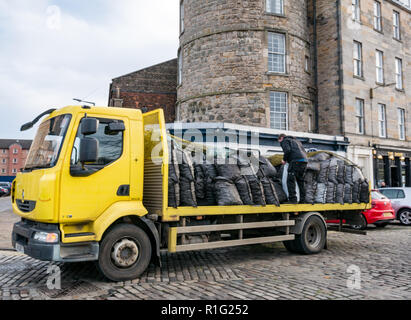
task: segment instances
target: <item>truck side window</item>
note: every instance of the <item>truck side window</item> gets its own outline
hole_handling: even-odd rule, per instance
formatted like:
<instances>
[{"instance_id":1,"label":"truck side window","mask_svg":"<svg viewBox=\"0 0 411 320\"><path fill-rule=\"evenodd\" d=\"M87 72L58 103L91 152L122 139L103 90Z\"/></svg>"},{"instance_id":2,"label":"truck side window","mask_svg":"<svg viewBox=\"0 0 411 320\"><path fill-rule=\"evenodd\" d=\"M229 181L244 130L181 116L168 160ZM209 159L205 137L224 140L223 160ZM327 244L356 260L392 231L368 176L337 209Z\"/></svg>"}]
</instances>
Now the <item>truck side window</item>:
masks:
<instances>
[{"instance_id":1,"label":"truck side window","mask_svg":"<svg viewBox=\"0 0 411 320\"><path fill-rule=\"evenodd\" d=\"M111 119L98 118L99 122L98 129L96 133L91 135L86 136L89 138L94 138L98 140L99 144L99 149L98 158L96 162L86 164L87 167L92 167L101 169L120 158L123 152L123 132L118 131L114 132L109 130L109 124L113 122L123 123L123 121ZM71 165L77 166L82 165L77 161L79 160L80 146L80 138L83 138L81 134L81 123L80 123L77 135L74 144L71 157Z\"/></svg>"}]
</instances>

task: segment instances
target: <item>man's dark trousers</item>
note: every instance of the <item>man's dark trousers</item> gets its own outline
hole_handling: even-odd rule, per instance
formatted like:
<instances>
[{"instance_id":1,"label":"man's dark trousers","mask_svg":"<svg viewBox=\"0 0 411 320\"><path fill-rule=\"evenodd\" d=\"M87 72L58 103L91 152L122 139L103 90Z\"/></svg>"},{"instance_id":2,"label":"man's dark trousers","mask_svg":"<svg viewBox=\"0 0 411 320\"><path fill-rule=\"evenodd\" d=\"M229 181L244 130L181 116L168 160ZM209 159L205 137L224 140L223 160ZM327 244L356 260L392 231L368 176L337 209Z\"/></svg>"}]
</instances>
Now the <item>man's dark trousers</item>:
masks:
<instances>
[{"instance_id":1,"label":"man's dark trousers","mask_svg":"<svg viewBox=\"0 0 411 320\"><path fill-rule=\"evenodd\" d=\"M300 192L300 202L305 202L305 197L304 178L307 166L307 162L293 161L289 164L288 173L287 184L289 195L289 201L292 202L297 203L296 182L297 182Z\"/></svg>"}]
</instances>

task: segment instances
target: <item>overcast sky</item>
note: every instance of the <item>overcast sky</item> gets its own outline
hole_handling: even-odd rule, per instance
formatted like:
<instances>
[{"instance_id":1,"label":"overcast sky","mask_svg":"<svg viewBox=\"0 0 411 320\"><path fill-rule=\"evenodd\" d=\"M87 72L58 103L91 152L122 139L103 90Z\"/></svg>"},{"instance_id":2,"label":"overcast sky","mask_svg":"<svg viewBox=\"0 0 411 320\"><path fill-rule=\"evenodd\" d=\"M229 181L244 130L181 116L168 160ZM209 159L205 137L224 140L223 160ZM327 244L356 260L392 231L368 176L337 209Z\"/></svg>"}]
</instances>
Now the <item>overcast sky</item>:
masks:
<instances>
[{"instance_id":1,"label":"overcast sky","mask_svg":"<svg viewBox=\"0 0 411 320\"><path fill-rule=\"evenodd\" d=\"M71 98L79 98L95 102L101 106L106 106L108 102L109 85L114 78L176 57L178 48L178 29L179 9L178 0L41 0L0 0L0 138L33 139L37 128L21 133L19 130L21 126L49 108L76 104Z\"/></svg>"}]
</instances>

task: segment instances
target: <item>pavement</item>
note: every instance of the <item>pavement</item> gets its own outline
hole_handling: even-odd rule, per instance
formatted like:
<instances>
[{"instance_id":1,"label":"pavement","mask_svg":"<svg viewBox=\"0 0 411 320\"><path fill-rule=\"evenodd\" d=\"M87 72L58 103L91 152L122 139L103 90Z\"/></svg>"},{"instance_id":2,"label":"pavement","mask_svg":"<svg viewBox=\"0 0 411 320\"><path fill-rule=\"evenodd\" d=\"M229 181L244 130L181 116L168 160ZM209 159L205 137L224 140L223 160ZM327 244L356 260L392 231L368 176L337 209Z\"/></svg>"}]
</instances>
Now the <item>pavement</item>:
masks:
<instances>
[{"instance_id":1,"label":"pavement","mask_svg":"<svg viewBox=\"0 0 411 320\"><path fill-rule=\"evenodd\" d=\"M11 238L10 236L12 231L13 225L14 223L19 221L21 219L17 215L13 214L11 207L11 197L0 197L0 249L12 249Z\"/></svg>"},{"instance_id":2,"label":"pavement","mask_svg":"<svg viewBox=\"0 0 411 320\"><path fill-rule=\"evenodd\" d=\"M307 256L289 253L281 243L171 254L162 253L162 268L151 265L140 278L130 281L113 283L105 279L98 271L94 263L61 264L38 261L17 252L0 250L0 300L191 300L323 300L394 299L407 300L411 299L411 228L392 223L384 229L369 227L367 236L333 232L329 232L328 249L316 255ZM1 210L4 199L0 199L0 216L1 246L10 246L9 235L14 221L19 220L8 210Z\"/></svg>"}]
</instances>

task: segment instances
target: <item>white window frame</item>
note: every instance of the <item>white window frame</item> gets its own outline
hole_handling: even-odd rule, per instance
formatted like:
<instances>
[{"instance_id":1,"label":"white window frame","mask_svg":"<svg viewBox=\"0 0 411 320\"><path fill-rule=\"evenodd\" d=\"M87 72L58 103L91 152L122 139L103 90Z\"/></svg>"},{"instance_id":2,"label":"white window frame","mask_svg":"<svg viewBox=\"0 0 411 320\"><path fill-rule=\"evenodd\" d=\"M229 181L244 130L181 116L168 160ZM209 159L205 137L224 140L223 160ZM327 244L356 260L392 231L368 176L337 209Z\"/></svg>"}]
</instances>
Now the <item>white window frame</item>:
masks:
<instances>
[{"instance_id":1,"label":"white window frame","mask_svg":"<svg viewBox=\"0 0 411 320\"><path fill-rule=\"evenodd\" d=\"M397 109L398 119L399 138L399 140L404 140L406 139L405 124L405 109L401 108L399 108Z\"/></svg>"},{"instance_id":2,"label":"white window frame","mask_svg":"<svg viewBox=\"0 0 411 320\"><path fill-rule=\"evenodd\" d=\"M18 164L18 159L14 158L13 159L13 164Z\"/></svg>"},{"instance_id":3,"label":"white window frame","mask_svg":"<svg viewBox=\"0 0 411 320\"><path fill-rule=\"evenodd\" d=\"M270 107L270 125L272 129L284 130L288 130L289 126L288 122L289 120L288 94L287 92L275 91L270 91L269 103ZM277 106L275 102L280 102Z\"/></svg>"},{"instance_id":4,"label":"white window frame","mask_svg":"<svg viewBox=\"0 0 411 320\"><path fill-rule=\"evenodd\" d=\"M393 35L394 39L401 40L400 20L400 13L396 11L393 11Z\"/></svg>"},{"instance_id":5,"label":"white window frame","mask_svg":"<svg viewBox=\"0 0 411 320\"><path fill-rule=\"evenodd\" d=\"M360 22L361 18L361 11L360 0L352 0L352 18L355 22L356 21Z\"/></svg>"},{"instance_id":6,"label":"white window frame","mask_svg":"<svg viewBox=\"0 0 411 320\"><path fill-rule=\"evenodd\" d=\"M17 169L13 168L15 169L12 169L12 173L15 174L17 173Z\"/></svg>"},{"instance_id":7,"label":"white window frame","mask_svg":"<svg viewBox=\"0 0 411 320\"><path fill-rule=\"evenodd\" d=\"M363 78L363 63L362 58L363 52L362 47L362 43L357 41L354 41L353 48L353 61L354 67L353 65L354 70L353 71L355 76Z\"/></svg>"},{"instance_id":8,"label":"white window frame","mask_svg":"<svg viewBox=\"0 0 411 320\"><path fill-rule=\"evenodd\" d=\"M182 81L183 65L183 50L181 49L178 54L179 54L178 59L178 85L182 85Z\"/></svg>"},{"instance_id":9,"label":"white window frame","mask_svg":"<svg viewBox=\"0 0 411 320\"><path fill-rule=\"evenodd\" d=\"M401 90L405 89L404 88L403 83L403 66L402 59L398 58L395 58L395 71L396 85L396 89Z\"/></svg>"},{"instance_id":10,"label":"white window frame","mask_svg":"<svg viewBox=\"0 0 411 320\"><path fill-rule=\"evenodd\" d=\"M6 154L6 149L2 149L2 153L5 154Z\"/></svg>"},{"instance_id":11,"label":"white window frame","mask_svg":"<svg viewBox=\"0 0 411 320\"><path fill-rule=\"evenodd\" d=\"M5 158L2 159L2 164L6 164L7 163L7 159Z\"/></svg>"},{"instance_id":12,"label":"white window frame","mask_svg":"<svg viewBox=\"0 0 411 320\"><path fill-rule=\"evenodd\" d=\"M286 40L286 35L283 33L272 32L268 32L268 68L269 72L273 73L282 74L286 74L287 70L286 61L287 50L286 45L287 45ZM276 61L275 57L281 61L282 65L279 69L275 69L275 61ZM276 37L282 44L278 46L278 50L273 46Z\"/></svg>"},{"instance_id":13,"label":"white window frame","mask_svg":"<svg viewBox=\"0 0 411 320\"><path fill-rule=\"evenodd\" d=\"M356 98L355 103L355 109L357 122L356 123L356 128L357 134L365 135L365 130L364 111L365 100L358 98Z\"/></svg>"},{"instance_id":14,"label":"white window frame","mask_svg":"<svg viewBox=\"0 0 411 320\"><path fill-rule=\"evenodd\" d=\"M382 51L378 50L377 49L375 54L376 58L376 82L379 83L383 84L384 82L384 54Z\"/></svg>"},{"instance_id":15,"label":"white window frame","mask_svg":"<svg viewBox=\"0 0 411 320\"><path fill-rule=\"evenodd\" d=\"M379 1L374 1L374 29L380 32L382 32L382 27L381 4Z\"/></svg>"},{"instance_id":16,"label":"white window frame","mask_svg":"<svg viewBox=\"0 0 411 320\"><path fill-rule=\"evenodd\" d=\"M384 138L388 137L387 136L387 129L386 110L386 105L382 104L378 104L378 114L379 132L379 137Z\"/></svg>"},{"instance_id":17,"label":"white window frame","mask_svg":"<svg viewBox=\"0 0 411 320\"><path fill-rule=\"evenodd\" d=\"M181 0L180 5L180 34L184 32L185 28L185 23L184 25L185 19L185 15L184 8L185 10L184 0Z\"/></svg>"},{"instance_id":18,"label":"white window frame","mask_svg":"<svg viewBox=\"0 0 411 320\"><path fill-rule=\"evenodd\" d=\"M6 173L6 169L2 169L2 174L5 174Z\"/></svg>"},{"instance_id":19,"label":"white window frame","mask_svg":"<svg viewBox=\"0 0 411 320\"><path fill-rule=\"evenodd\" d=\"M268 13L280 15L284 15L284 0L266 0L266 12Z\"/></svg>"}]
</instances>

